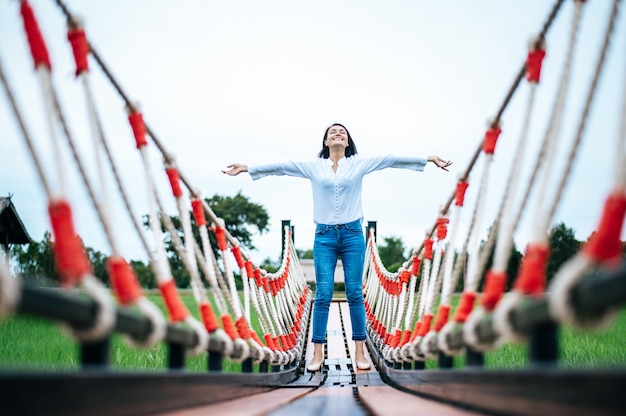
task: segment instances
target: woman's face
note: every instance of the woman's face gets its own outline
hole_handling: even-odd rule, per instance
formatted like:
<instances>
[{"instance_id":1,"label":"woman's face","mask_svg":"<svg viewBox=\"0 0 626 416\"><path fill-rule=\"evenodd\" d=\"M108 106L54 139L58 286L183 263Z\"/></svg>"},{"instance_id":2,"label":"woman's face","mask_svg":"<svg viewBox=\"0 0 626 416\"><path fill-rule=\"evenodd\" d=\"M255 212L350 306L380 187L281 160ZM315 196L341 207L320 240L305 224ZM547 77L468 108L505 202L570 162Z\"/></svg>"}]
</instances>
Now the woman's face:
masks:
<instances>
[{"instance_id":1,"label":"woman's face","mask_svg":"<svg viewBox=\"0 0 626 416\"><path fill-rule=\"evenodd\" d=\"M331 148L336 147L347 148L349 144L346 129L341 126L337 125L332 125L328 131L325 141L325 145Z\"/></svg>"}]
</instances>

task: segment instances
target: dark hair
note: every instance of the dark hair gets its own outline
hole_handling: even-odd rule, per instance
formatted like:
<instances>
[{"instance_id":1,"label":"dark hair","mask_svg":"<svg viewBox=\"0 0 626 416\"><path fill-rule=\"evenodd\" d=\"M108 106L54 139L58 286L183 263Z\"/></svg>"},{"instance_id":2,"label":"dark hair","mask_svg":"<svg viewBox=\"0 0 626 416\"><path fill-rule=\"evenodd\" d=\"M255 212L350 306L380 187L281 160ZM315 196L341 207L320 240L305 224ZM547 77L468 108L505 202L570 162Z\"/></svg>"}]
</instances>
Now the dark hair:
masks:
<instances>
[{"instance_id":1,"label":"dark hair","mask_svg":"<svg viewBox=\"0 0 626 416\"><path fill-rule=\"evenodd\" d=\"M329 147L325 145L325 143L329 130L334 126L339 126L345 129L348 139L348 145L345 150L345 156L348 157L355 155L358 153L356 146L347 128L339 123L333 123L325 131L322 143L322 150L319 152L318 157L328 159L330 155Z\"/></svg>"}]
</instances>

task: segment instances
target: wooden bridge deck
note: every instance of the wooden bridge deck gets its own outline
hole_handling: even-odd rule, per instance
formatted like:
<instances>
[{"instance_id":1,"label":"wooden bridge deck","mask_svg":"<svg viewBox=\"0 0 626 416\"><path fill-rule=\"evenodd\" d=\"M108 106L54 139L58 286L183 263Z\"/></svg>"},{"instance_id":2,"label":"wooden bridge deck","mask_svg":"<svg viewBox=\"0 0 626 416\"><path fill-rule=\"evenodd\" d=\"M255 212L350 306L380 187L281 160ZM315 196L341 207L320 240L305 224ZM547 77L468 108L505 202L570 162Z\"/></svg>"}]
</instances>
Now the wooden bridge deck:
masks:
<instances>
[{"instance_id":1,"label":"wooden bridge deck","mask_svg":"<svg viewBox=\"0 0 626 416\"><path fill-rule=\"evenodd\" d=\"M304 373L299 380L287 386L270 391L232 400L227 400L209 405L189 408L159 414L165 416L234 415L244 416L253 415L289 416L294 415L341 415L345 416L362 415L475 415L479 414L398 390L385 384L373 364L370 370L357 370L354 360L354 344L351 340L352 330L350 322L348 304L344 301L334 301L331 305L327 334L328 340L324 370L313 374L306 372L306 366L312 357L311 330L308 331L308 340L305 357Z\"/></svg>"}]
</instances>

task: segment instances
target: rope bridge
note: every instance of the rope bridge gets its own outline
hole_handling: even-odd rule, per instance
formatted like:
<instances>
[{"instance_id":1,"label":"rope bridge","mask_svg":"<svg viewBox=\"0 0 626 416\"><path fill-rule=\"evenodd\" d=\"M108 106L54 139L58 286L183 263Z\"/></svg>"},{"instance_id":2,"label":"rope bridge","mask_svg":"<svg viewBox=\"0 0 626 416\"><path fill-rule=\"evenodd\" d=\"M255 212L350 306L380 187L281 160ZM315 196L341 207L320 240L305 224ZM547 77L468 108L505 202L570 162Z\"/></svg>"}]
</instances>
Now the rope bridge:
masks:
<instances>
[{"instance_id":1,"label":"rope bridge","mask_svg":"<svg viewBox=\"0 0 626 416\"><path fill-rule=\"evenodd\" d=\"M51 72L52 63L34 11L28 1L20 1L20 11L44 102L55 166L48 170L0 60L0 79L47 198L61 291L50 291L21 284L3 262L0 266L0 317L13 313L29 313L60 321L67 334L79 343L83 371L76 373L0 374L2 405L17 413L55 411L69 413L153 413L210 404L209 412L252 406L251 412L318 412L321 400L326 411L383 414L400 401L407 408L465 413L464 409L511 414L551 412L617 414L621 410L620 395L626 376L623 370L566 371L558 369L558 326L564 325L587 330L609 326L626 300L625 268L621 262L621 233L626 207L626 93L620 133L616 141L614 181L595 233L581 251L561 268L547 288L545 268L549 257L548 230L571 174L610 45L620 1L614 1L572 143L559 142L585 1L575 1L567 50L540 154L535 157L531 177L524 182L521 175L549 31L565 1L557 0L539 34L532 41L526 59L456 187L421 244L395 273L386 269L378 252L374 222L369 224L363 285L368 324L368 354L378 371L356 371L348 342L351 332L344 302L333 302L328 330L329 346L323 371L311 374L304 367L311 354L308 326L312 295L302 272L289 223L283 229L282 261L277 272L270 273L256 265L183 172L85 35L84 27L61 0L55 1L68 20L67 34L84 91L86 112L96 155L96 179L90 175L60 101ZM130 131L142 162L149 213L149 233L143 232L106 136L91 83L89 55L97 63L125 104ZM73 219L64 153L69 149L112 252L106 264L113 294L95 277ZM528 85L528 101L505 191L495 218L483 218L491 180L490 173L506 107L525 79ZM206 354L208 375L171 371L164 373L107 373L111 335L120 332L133 348L148 348L165 342L168 347L168 370L184 370L186 357ZM168 317L145 296L135 274L120 249L120 231L111 217L109 174L150 262ZM483 354L511 343L529 344L531 366L520 371L485 371ZM506 292L507 269L515 232L525 209L532 209L532 236L511 291ZM166 256L164 236L169 237L189 276L197 311L193 315L182 301ZM148 138L161 157L183 230L182 239L165 210ZM461 235L460 224L470 177L477 167L482 168L468 234ZM568 161L560 172L553 172L558 146L563 147ZM222 373L224 359L241 365L241 373ZM454 356L466 356L466 369L451 372ZM479 232L487 219L491 225L487 242L481 245ZM62 394L69 388L87 398L79 404ZM463 274L463 292L455 310L452 299ZM532 191L543 203L531 208L524 207ZM436 359L440 370L424 370L427 359ZM234 280L237 271L244 283L241 297ZM40 386L38 400L31 400L26 393ZM557 190L549 191L549 179L559 178ZM493 267L485 270L493 251ZM332 386L353 387L338 392ZM586 388L572 391L571 383ZM441 400L458 407L442 407ZM266 400L272 405L260 410Z\"/></svg>"}]
</instances>

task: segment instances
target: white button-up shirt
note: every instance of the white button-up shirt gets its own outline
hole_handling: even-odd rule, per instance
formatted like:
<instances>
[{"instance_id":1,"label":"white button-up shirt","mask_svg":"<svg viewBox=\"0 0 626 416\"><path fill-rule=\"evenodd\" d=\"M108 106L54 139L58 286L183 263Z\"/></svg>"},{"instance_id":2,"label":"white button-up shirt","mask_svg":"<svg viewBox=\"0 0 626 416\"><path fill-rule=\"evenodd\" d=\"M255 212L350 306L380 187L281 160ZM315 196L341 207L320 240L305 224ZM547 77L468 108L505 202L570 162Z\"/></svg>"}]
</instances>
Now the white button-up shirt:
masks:
<instances>
[{"instance_id":1,"label":"white button-up shirt","mask_svg":"<svg viewBox=\"0 0 626 416\"><path fill-rule=\"evenodd\" d=\"M366 158L354 155L339 160L336 172L332 168L333 163L331 159L318 158L314 160L300 162L292 161L270 164L248 166L248 171L253 180L272 175L279 176L283 175L306 178L310 180L312 185L314 209L314 220L316 224L343 224L363 219L363 214L361 197L362 193L362 180L365 174L386 168L399 168L423 171L427 162L427 158L406 156L394 156L390 155Z\"/></svg>"}]
</instances>

